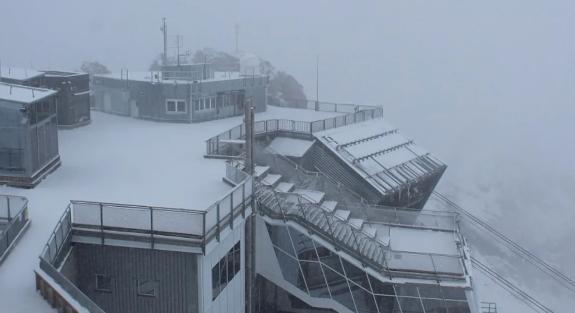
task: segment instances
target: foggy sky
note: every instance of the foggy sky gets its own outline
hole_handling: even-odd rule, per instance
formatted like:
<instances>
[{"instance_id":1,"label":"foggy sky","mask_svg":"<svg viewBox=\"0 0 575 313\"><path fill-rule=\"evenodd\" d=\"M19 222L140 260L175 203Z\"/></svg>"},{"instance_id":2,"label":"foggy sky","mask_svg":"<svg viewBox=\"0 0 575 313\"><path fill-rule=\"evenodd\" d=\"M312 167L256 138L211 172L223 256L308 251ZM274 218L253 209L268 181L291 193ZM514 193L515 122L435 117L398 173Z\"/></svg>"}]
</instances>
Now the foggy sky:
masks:
<instances>
[{"instance_id":1,"label":"foggy sky","mask_svg":"<svg viewBox=\"0 0 575 313\"><path fill-rule=\"evenodd\" d=\"M498 192L501 196L499 225L524 244L544 253L547 246L554 252L548 258L575 272L569 265L575 253L572 242L575 232L569 221L575 220L575 162L575 125L575 2L514 0L496 1L312 1L166 1L136 0L114 1L47 0L15 1L3 0L0 9L0 58L3 64L34 68L77 69L83 60L98 60L112 69L146 70L152 59L161 52L162 37L159 29L161 18L167 16L170 35L183 34L185 48L193 50L208 47L231 52L234 48L234 24L240 24L240 49L258 54L279 68L293 74L304 86L309 97L313 98L315 90L315 57L320 56L320 100L384 105L388 118L417 141L446 161L449 167L445 180L481 192ZM513 216L524 216L519 226Z\"/></svg>"}]
</instances>

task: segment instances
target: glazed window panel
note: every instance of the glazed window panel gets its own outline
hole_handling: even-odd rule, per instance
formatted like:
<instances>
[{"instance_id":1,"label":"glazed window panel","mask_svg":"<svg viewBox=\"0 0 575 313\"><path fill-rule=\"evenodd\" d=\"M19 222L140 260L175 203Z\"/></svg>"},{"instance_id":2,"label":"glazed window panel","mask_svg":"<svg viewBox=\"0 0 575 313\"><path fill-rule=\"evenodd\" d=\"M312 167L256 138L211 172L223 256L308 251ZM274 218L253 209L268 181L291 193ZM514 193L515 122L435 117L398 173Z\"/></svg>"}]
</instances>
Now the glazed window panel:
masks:
<instances>
[{"instance_id":1,"label":"glazed window panel","mask_svg":"<svg viewBox=\"0 0 575 313\"><path fill-rule=\"evenodd\" d=\"M316 262L301 261L300 263L307 285L309 292L312 297L317 297L330 298L330 294L322 271L320 263Z\"/></svg>"},{"instance_id":2,"label":"glazed window panel","mask_svg":"<svg viewBox=\"0 0 575 313\"><path fill-rule=\"evenodd\" d=\"M289 229L291 235L296 253L299 260L318 261L317 255L313 241L306 235L292 228Z\"/></svg>"},{"instance_id":3,"label":"glazed window panel","mask_svg":"<svg viewBox=\"0 0 575 313\"><path fill-rule=\"evenodd\" d=\"M277 259L279 263L283 278L306 293L308 292L305 283L302 273L301 273L299 264L297 260L287 254L276 247L274 247Z\"/></svg>"},{"instance_id":4,"label":"glazed window panel","mask_svg":"<svg viewBox=\"0 0 575 313\"><path fill-rule=\"evenodd\" d=\"M228 251L212 269L212 300L215 300L219 294L223 291L241 269L241 262L240 257L241 253L240 248L240 243L238 242Z\"/></svg>"},{"instance_id":5,"label":"glazed window panel","mask_svg":"<svg viewBox=\"0 0 575 313\"><path fill-rule=\"evenodd\" d=\"M96 274L95 277L96 282L95 283L95 290L97 291L110 293L112 292L113 280L111 276L110 275Z\"/></svg>"},{"instance_id":6,"label":"glazed window panel","mask_svg":"<svg viewBox=\"0 0 575 313\"><path fill-rule=\"evenodd\" d=\"M358 312L374 313L378 313L377 305L376 305L374 296L372 294L351 281L349 281L349 284L354 301L357 308Z\"/></svg>"},{"instance_id":7,"label":"glazed window panel","mask_svg":"<svg viewBox=\"0 0 575 313\"><path fill-rule=\"evenodd\" d=\"M156 297L158 292L159 285L159 281L157 280L138 280L137 283L138 284L137 288L137 292L138 296L152 297Z\"/></svg>"},{"instance_id":8,"label":"glazed window panel","mask_svg":"<svg viewBox=\"0 0 575 313\"><path fill-rule=\"evenodd\" d=\"M325 266L322 266L324 271L331 295L334 300L340 303L348 308L352 311L356 311L348 284L346 279L342 276Z\"/></svg>"}]
</instances>

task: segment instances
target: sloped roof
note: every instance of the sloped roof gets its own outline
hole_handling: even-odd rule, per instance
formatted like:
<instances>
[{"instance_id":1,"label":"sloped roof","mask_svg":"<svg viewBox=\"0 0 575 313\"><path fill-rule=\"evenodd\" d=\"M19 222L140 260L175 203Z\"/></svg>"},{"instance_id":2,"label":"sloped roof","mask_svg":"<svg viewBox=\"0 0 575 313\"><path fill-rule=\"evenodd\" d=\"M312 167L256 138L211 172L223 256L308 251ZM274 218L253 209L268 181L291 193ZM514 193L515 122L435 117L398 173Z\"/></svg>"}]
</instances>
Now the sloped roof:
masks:
<instances>
[{"instance_id":1,"label":"sloped roof","mask_svg":"<svg viewBox=\"0 0 575 313\"><path fill-rule=\"evenodd\" d=\"M444 163L416 144L411 140L401 135L400 131L383 119L376 119L364 122L314 133L315 137L328 147L379 191L385 194L404 185L412 183L425 176L445 167Z\"/></svg>"}]
</instances>

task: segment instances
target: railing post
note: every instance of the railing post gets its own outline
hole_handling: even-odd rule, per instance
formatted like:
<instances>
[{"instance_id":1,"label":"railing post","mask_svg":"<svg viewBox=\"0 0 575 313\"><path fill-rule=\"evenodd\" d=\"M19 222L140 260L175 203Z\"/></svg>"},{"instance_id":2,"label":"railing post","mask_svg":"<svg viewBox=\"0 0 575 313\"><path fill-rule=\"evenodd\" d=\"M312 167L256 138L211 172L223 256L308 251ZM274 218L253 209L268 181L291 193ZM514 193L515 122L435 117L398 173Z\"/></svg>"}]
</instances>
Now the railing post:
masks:
<instances>
[{"instance_id":1,"label":"railing post","mask_svg":"<svg viewBox=\"0 0 575 313\"><path fill-rule=\"evenodd\" d=\"M246 219L245 218L245 214L246 206L245 201L246 203L245 192L245 187L246 183L242 184L242 218Z\"/></svg>"},{"instance_id":2,"label":"railing post","mask_svg":"<svg viewBox=\"0 0 575 313\"><path fill-rule=\"evenodd\" d=\"M11 208L10 197L8 196L6 196L7 208L8 220L10 223L11 219Z\"/></svg>"},{"instance_id":3,"label":"railing post","mask_svg":"<svg viewBox=\"0 0 575 313\"><path fill-rule=\"evenodd\" d=\"M104 236L103 219L103 204L101 203L99 203L100 215L100 225L101 241L101 245L103 246L105 242L104 241Z\"/></svg>"},{"instance_id":4,"label":"railing post","mask_svg":"<svg viewBox=\"0 0 575 313\"><path fill-rule=\"evenodd\" d=\"M216 215L217 213L216 220L216 238L219 243L220 241L220 203L217 203L216 208Z\"/></svg>"},{"instance_id":5,"label":"railing post","mask_svg":"<svg viewBox=\"0 0 575 313\"><path fill-rule=\"evenodd\" d=\"M150 222L151 240L151 249L154 249L155 240L154 235L154 230L153 213L153 208L151 207L149 208L150 212Z\"/></svg>"},{"instance_id":6,"label":"railing post","mask_svg":"<svg viewBox=\"0 0 575 313\"><path fill-rule=\"evenodd\" d=\"M203 218L203 222L202 220L203 225L202 234L202 253L205 257L206 237L206 216L207 212L205 212L202 214Z\"/></svg>"},{"instance_id":7,"label":"railing post","mask_svg":"<svg viewBox=\"0 0 575 313\"><path fill-rule=\"evenodd\" d=\"M233 191L230 195L230 215L231 213L230 220L230 229L232 229L233 231L234 215L234 205L233 200L234 196L234 192Z\"/></svg>"}]
</instances>

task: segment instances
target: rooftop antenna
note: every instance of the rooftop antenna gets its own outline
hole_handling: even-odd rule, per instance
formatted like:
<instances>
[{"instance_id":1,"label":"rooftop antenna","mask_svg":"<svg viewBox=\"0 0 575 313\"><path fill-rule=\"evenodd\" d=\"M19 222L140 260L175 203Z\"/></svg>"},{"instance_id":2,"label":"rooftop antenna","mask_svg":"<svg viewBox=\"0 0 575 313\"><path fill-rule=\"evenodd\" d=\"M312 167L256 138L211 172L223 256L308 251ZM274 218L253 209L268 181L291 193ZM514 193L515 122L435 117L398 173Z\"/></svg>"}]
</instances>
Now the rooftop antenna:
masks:
<instances>
[{"instance_id":1,"label":"rooftop antenna","mask_svg":"<svg viewBox=\"0 0 575 313\"><path fill-rule=\"evenodd\" d=\"M318 111L319 109L319 55L317 55L316 58L316 97L315 110Z\"/></svg>"},{"instance_id":2,"label":"rooftop antenna","mask_svg":"<svg viewBox=\"0 0 575 313\"><path fill-rule=\"evenodd\" d=\"M167 65L167 25L165 16L162 20L162 25L160 30L162 31L163 35L163 48L162 61L162 65Z\"/></svg>"},{"instance_id":3,"label":"rooftop antenna","mask_svg":"<svg viewBox=\"0 0 575 313\"><path fill-rule=\"evenodd\" d=\"M176 38L177 59L177 66L179 67L181 63L180 62L180 48L184 47L183 46L183 38L181 35L177 35Z\"/></svg>"},{"instance_id":4,"label":"rooftop antenna","mask_svg":"<svg viewBox=\"0 0 575 313\"><path fill-rule=\"evenodd\" d=\"M239 54L239 25L237 22L235 25L235 48L236 54Z\"/></svg>"}]
</instances>

